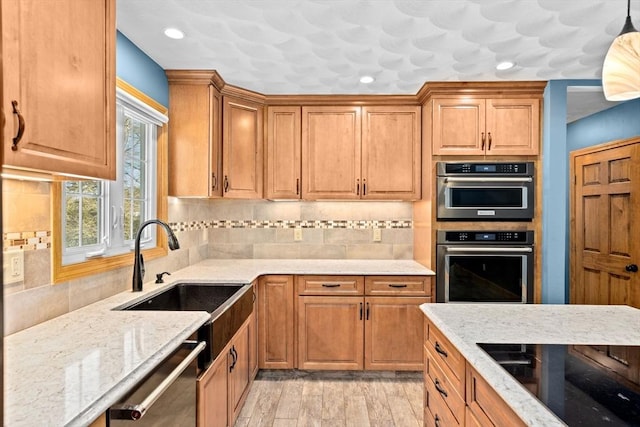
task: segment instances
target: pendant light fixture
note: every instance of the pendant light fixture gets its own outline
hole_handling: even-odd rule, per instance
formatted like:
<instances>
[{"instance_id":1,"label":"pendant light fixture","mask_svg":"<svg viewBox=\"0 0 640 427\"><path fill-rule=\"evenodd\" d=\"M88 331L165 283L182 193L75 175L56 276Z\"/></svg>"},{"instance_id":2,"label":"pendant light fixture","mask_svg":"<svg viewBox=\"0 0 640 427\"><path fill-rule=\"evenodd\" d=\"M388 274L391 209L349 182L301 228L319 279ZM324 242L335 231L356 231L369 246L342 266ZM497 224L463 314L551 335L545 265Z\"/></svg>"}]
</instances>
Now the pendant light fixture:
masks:
<instances>
[{"instance_id":1,"label":"pendant light fixture","mask_svg":"<svg viewBox=\"0 0 640 427\"><path fill-rule=\"evenodd\" d=\"M613 42L608 51L603 65L602 80L604 94L606 99L610 101L622 101L636 98L640 98L640 33L633 26L630 15L630 0L628 0L628 6L625 24L621 32Z\"/></svg>"}]
</instances>

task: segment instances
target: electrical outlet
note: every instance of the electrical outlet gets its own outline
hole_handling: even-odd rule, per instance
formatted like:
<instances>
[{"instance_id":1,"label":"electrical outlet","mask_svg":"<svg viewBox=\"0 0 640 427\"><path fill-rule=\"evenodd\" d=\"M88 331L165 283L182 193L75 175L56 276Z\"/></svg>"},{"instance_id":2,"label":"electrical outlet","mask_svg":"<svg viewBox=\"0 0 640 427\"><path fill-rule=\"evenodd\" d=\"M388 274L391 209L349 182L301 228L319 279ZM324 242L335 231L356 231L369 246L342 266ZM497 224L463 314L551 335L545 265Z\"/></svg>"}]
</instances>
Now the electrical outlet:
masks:
<instances>
[{"instance_id":1,"label":"electrical outlet","mask_svg":"<svg viewBox=\"0 0 640 427\"><path fill-rule=\"evenodd\" d=\"M381 242L382 238L381 237L381 229L379 228L374 228L373 231L373 241L376 242Z\"/></svg>"},{"instance_id":2,"label":"electrical outlet","mask_svg":"<svg viewBox=\"0 0 640 427\"><path fill-rule=\"evenodd\" d=\"M4 283L9 284L24 281L24 251L20 250L15 250L13 251L5 251L3 254L3 271Z\"/></svg>"},{"instance_id":3,"label":"electrical outlet","mask_svg":"<svg viewBox=\"0 0 640 427\"><path fill-rule=\"evenodd\" d=\"M300 227L296 227L295 229L294 227L294 241L302 241L302 230Z\"/></svg>"}]
</instances>

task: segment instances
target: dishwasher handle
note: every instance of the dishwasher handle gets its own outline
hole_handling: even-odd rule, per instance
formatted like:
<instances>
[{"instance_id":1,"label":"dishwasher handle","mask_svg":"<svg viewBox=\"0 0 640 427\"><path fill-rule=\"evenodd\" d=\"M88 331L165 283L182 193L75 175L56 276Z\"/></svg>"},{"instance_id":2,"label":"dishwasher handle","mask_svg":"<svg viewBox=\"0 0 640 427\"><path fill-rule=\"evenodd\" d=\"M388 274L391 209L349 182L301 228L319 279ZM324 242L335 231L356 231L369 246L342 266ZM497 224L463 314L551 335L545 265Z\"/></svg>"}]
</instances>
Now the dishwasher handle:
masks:
<instances>
[{"instance_id":1,"label":"dishwasher handle","mask_svg":"<svg viewBox=\"0 0 640 427\"><path fill-rule=\"evenodd\" d=\"M138 404L125 404L112 406L109 410L109 415L110 419L127 420L136 421L143 417L148 410L157 400L177 379L197 357L206 346L206 342L200 341L178 366L142 401ZM187 345L192 345L191 341L183 343Z\"/></svg>"}]
</instances>

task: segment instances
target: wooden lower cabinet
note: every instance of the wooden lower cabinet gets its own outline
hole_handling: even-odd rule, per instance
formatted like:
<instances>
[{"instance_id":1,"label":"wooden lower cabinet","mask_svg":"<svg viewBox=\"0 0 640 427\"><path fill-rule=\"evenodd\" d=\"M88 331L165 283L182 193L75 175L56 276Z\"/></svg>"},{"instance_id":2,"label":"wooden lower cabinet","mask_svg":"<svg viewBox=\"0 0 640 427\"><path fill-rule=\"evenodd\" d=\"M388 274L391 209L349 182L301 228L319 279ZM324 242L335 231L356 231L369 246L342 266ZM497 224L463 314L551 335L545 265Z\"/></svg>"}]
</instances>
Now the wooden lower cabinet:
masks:
<instances>
[{"instance_id":1,"label":"wooden lower cabinet","mask_svg":"<svg viewBox=\"0 0 640 427\"><path fill-rule=\"evenodd\" d=\"M251 315L220 354L204 373L197 379L197 415L199 427L226 427L233 426L239 414L250 388L253 377L250 367L251 354L250 333L255 317Z\"/></svg>"},{"instance_id":2,"label":"wooden lower cabinet","mask_svg":"<svg viewBox=\"0 0 640 427\"><path fill-rule=\"evenodd\" d=\"M303 369L358 370L363 369L364 306L363 297L301 296L299 300L298 313L298 368Z\"/></svg>"},{"instance_id":3,"label":"wooden lower cabinet","mask_svg":"<svg viewBox=\"0 0 640 427\"><path fill-rule=\"evenodd\" d=\"M258 325L259 329L258 356L259 369L293 369L295 365L294 327L295 323L294 296L294 276L288 275L261 276L258 285Z\"/></svg>"},{"instance_id":4,"label":"wooden lower cabinet","mask_svg":"<svg viewBox=\"0 0 640 427\"><path fill-rule=\"evenodd\" d=\"M517 427L526 425L502 399L461 355L458 351L428 319L425 322L425 333L427 337L424 347L425 368L424 375L425 388L424 407L424 426Z\"/></svg>"},{"instance_id":5,"label":"wooden lower cabinet","mask_svg":"<svg viewBox=\"0 0 640 427\"><path fill-rule=\"evenodd\" d=\"M364 370L419 370L423 369L422 339L417 339L423 337L422 324L423 314L419 308L420 304L430 302L430 298L420 297L401 298L397 297L365 297L365 303Z\"/></svg>"}]
</instances>

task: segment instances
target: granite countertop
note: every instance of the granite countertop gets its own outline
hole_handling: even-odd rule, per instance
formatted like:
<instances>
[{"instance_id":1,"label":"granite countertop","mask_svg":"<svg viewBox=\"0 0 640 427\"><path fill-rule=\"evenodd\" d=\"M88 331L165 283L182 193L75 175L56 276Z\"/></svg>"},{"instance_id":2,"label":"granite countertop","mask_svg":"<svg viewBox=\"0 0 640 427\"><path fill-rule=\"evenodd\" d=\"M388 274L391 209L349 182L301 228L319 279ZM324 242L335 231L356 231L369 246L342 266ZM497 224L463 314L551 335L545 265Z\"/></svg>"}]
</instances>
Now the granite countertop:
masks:
<instances>
[{"instance_id":1,"label":"granite countertop","mask_svg":"<svg viewBox=\"0 0 640 427\"><path fill-rule=\"evenodd\" d=\"M504 400L529 426L562 426L566 425L527 391L480 348L476 343L512 343L563 344L640 345L640 310L627 306L548 305L496 304L424 304L420 307L427 317L440 329L467 360Z\"/></svg>"},{"instance_id":2,"label":"granite countertop","mask_svg":"<svg viewBox=\"0 0 640 427\"><path fill-rule=\"evenodd\" d=\"M5 412L5 425L18 426L49 425L87 425L111 406L204 323L210 318L206 312L174 312L170 317L161 312L143 311L118 311L112 309L139 299L181 281L192 281L222 283L249 283L261 275L268 274L397 275L434 275L432 271L413 261L403 260L207 260L200 263L172 273L166 284L145 283L143 293L124 292L4 338Z\"/></svg>"}]
</instances>

